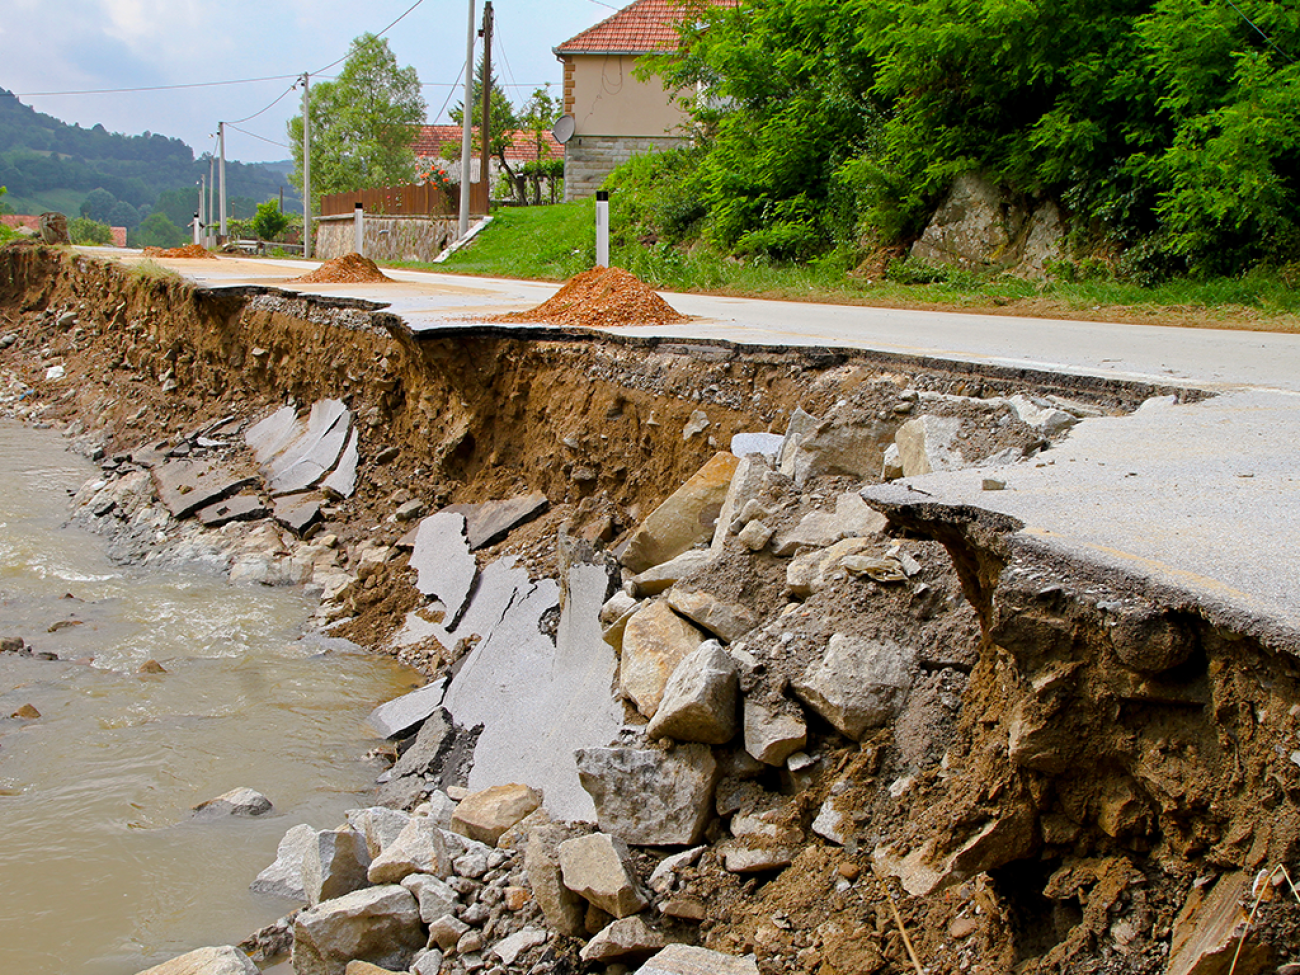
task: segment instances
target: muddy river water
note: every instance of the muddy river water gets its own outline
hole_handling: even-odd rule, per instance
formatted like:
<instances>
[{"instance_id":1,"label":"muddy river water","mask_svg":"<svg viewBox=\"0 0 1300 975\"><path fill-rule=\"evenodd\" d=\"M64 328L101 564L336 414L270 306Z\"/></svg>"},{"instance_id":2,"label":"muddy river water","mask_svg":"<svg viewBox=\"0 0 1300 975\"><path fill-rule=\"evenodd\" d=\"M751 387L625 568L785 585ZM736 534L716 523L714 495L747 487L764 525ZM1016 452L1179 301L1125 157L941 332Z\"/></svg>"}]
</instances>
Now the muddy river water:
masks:
<instances>
[{"instance_id":1,"label":"muddy river water","mask_svg":"<svg viewBox=\"0 0 1300 975\"><path fill-rule=\"evenodd\" d=\"M195 947L236 942L298 905L247 891L288 827L305 822L324 829L339 824L345 809L366 803L378 768L364 754L377 743L363 721L374 705L416 685L416 676L386 658L330 651L298 638L312 607L292 589L234 588L210 576L134 569L109 562L102 538L66 525L69 493L97 471L67 451L59 435L0 420L0 637L21 636L34 650L58 653L58 661L0 653L0 972L39 975L127 975ZM242 785L271 797L275 811L262 818L198 824L189 820L193 805ZM160 661L166 674L138 675L142 662ZM26 704L40 712L39 719L9 718Z\"/></svg>"}]
</instances>

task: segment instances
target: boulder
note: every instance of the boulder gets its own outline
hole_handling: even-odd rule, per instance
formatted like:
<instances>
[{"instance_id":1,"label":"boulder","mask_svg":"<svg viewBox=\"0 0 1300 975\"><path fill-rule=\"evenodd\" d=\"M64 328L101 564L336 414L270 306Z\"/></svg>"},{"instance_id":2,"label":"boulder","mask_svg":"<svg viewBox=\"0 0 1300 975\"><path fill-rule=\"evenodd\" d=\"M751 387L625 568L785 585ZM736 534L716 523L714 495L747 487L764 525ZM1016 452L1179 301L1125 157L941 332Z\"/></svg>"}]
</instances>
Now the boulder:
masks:
<instances>
[{"instance_id":1,"label":"boulder","mask_svg":"<svg viewBox=\"0 0 1300 975\"><path fill-rule=\"evenodd\" d=\"M651 928L639 917L628 917L613 922L600 931L579 953L585 962L607 964L617 961L648 956L665 947L668 941L662 933Z\"/></svg>"},{"instance_id":2,"label":"boulder","mask_svg":"<svg viewBox=\"0 0 1300 975\"><path fill-rule=\"evenodd\" d=\"M665 600L652 603L640 610L628 620L623 633L621 658L619 670L619 686L623 693L633 701L640 712L650 719L655 715L667 684L678 664L705 640L704 634L673 611Z\"/></svg>"},{"instance_id":3,"label":"boulder","mask_svg":"<svg viewBox=\"0 0 1300 975\"><path fill-rule=\"evenodd\" d=\"M583 787L592 795L601 829L633 845L691 845L699 839L712 813L712 800L718 769L710 749L703 744L679 745L670 752L617 748L579 749L575 754Z\"/></svg>"},{"instance_id":4,"label":"boulder","mask_svg":"<svg viewBox=\"0 0 1300 975\"><path fill-rule=\"evenodd\" d=\"M417 573L416 587L422 594L436 597L445 605L447 622L453 626L463 612L477 572L476 560L469 550L464 516L458 513L441 511L424 519L419 526L409 564Z\"/></svg>"},{"instance_id":5,"label":"boulder","mask_svg":"<svg viewBox=\"0 0 1300 975\"><path fill-rule=\"evenodd\" d=\"M632 583L638 598L656 595L671 587L681 579L686 577L707 565L712 556L708 549L692 549L658 565L652 567L634 577Z\"/></svg>"},{"instance_id":6,"label":"boulder","mask_svg":"<svg viewBox=\"0 0 1300 975\"><path fill-rule=\"evenodd\" d=\"M645 733L652 738L671 738L678 741L711 744L725 744L735 736L737 729L738 676L735 664L717 641L708 640L683 659L674 670L667 684L659 706Z\"/></svg>"},{"instance_id":7,"label":"boulder","mask_svg":"<svg viewBox=\"0 0 1300 975\"><path fill-rule=\"evenodd\" d=\"M841 400L805 435L787 457L783 454L782 472L792 477L796 485L803 486L811 478L830 475L848 475L864 480L875 477L881 468L884 448L892 428L888 421L879 419L875 413L861 410Z\"/></svg>"},{"instance_id":8,"label":"boulder","mask_svg":"<svg viewBox=\"0 0 1300 975\"><path fill-rule=\"evenodd\" d=\"M821 661L813 662L793 686L796 694L845 736L859 741L867 730L887 725L900 710L913 680L914 653L898 644L834 634Z\"/></svg>"},{"instance_id":9,"label":"boulder","mask_svg":"<svg viewBox=\"0 0 1300 975\"><path fill-rule=\"evenodd\" d=\"M796 408L790 417L778 457L778 471L788 477L792 477L794 472L794 456L801 443L815 429L819 422L818 418L808 413L801 408Z\"/></svg>"},{"instance_id":10,"label":"boulder","mask_svg":"<svg viewBox=\"0 0 1300 975\"><path fill-rule=\"evenodd\" d=\"M539 928L525 928L510 935L498 942L489 950L488 954L497 958L507 967L513 965L520 955L532 948L546 943L548 939L547 932Z\"/></svg>"},{"instance_id":11,"label":"boulder","mask_svg":"<svg viewBox=\"0 0 1300 975\"><path fill-rule=\"evenodd\" d=\"M1049 437L1058 435L1078 422L1078 417L1057 407L1046 401L1035 401L1022 394L1017 394L1008 398L1007 402L1020 420L1029 426L1039 430Z\"/></svg>"},{"instance_id":12,"label":"boulder","mask_svg":"<svg viewBox=\"0 0 1300 975\"><path fill-rule=\"evenodd\" d=\"M712 537L709 552L714 557L722 554L727 535L737 529L736 521L746 512L758 504L757 499L764 486L764 476L772 469L766 460L753 456L742 456L733 471Z\"/></svg>"},{"instance_id":13,"label":"boulder","mask_svg":"<svg viewBox=\"0 0 1300 975\"><path fill-rule=\"evenodd\" d=\"M317 831L311 825L301 824L287 831L278 845L276 860L259 874L249 886L252 891L306 902L307 898L303 885L303 859L307 849L315 840Z\"/></svg>"},{"instance_id":14,"label":"boulder","mask_svg":"<svg viewBox=\"0 0 1300 975\"><path fill-rule=\"evenodd\" d=\"M734 472L740 460L730 453L720 452L647 517L633 534L621 558L622 564L636 574L676 557L700 542L711 538Z\"/></svg>"},{"instance_id":15,"label":"boulder","mask_svg":"<svg viewBox=\"0 0 1300 975\"><path fill-rule=\"evenodd\" d=\"M773 553L782 557L792 556L801 548L825 548L845 538L878 535L883 531L887 523L885 516L869 506L857 493L849 492L838 496L834 512L814 511L804 516L796 526L777 535L772 544Z\"/></svg>"},{"instance_id":16,"label":"boulder","mask_svg":"<svg viewBox=\"0 0 1300 975\"><path fill-rule=\"evenodd\" d=\"M422 920L426 923L431 923L438 918L454 912L458 906L458 896L456 891L442 879L428 874L417 874L407 875L401 882L402 886L411 892L417 899Z\"/></svg>"},{"instance_id":17,"label":"boulder","mask_svg":"<svg viewBox=\"0 0 1300 975\"><path fill-rule=\"evenodd\" d=\"M231 946L200 948L138 973L138 975L260 975L257 966L238 948Z\"/></svg>"},{"instance_id":18,"label":"boulder","mask_svg":"<svg viewBox=\"0 0 1300 975\"><path fill-rule=\"evenodd\" d=\"M799 709L791 703L771 704L746 696L743 707L743 722L745 751L755 759L768 765L782 766L788 757L805 747L807 743L807 726Z\"/></svg>"},{"instance_id":19,"label":"boulder","mask_svg":"<svg viewBox=\"0 0 1300 975\"><path fill-rule=\"evenodd\" d=\"M493 787L469 794L457 805L450 828L455 832L494 847L501 835L541 805L542 796L525 784L513 783Z\"/></svg>"},{"instance_id":20,"label":"boulder","mask_svg":"<svg viewBox=\"0 0 1300 975\"><path fill-rule=\"evenodd\" d=\"M572 828L559 825L543 825L530 830L524 856L524 868L534 895L548 925L563 935L571 937L585 936L586 901L564 885L558 849L561 844L575 835Z\"/></svg>"},{"instance_id":21,"label":"boulder","mask_svg":"<svg viewBox=\"0 0 1300 975\"><path fill-rule=\"evenodd\" d=\"M760 621L757 615L744 606L722 600L708 592L675 587L668 596L668 604L679 613L728 643L735 641L758 625Z\"/></svg>"},{"instance_id":22,"label":"boulder","mask_svg":"<svg viewBox=\"0 0 1300 975\"><path fill-rule=\"evenodd\" d=\"M263 795L250 788L238 788L193 807L194 819L202 821L236 817L257 817L271 812L273 808L271 801Z\"/></svg>"},{"instance_id":23,"label":"boulder","mask_svg":"<svg viewBox=\"0 0 1300 975\"><path fill-rule=\"evenodd\" d=\"M907 421L895 432L895 443L898 447L899 461L903 476L909 477L939 471L955 470L966 466L966 462L957 444L957 435L961 426L961 420L956 417L941 417L927 414Z\"/></svg>"},{"instance_id":24,"label":"boulder","mask_svg":"<svg viewBox=\"0 0 1300 975\"><path fill-rule=\"evenodd\" d=\"M378 856L395 841L411 819L411 815L402 811L381 806L348 810L346 814L347 824L364 836L368 857L372 859Z\"/></svg>"},{"instance_id":25,"label":"boulder","mask_svg":"<svg viewBox=\"0 0 1300 975\"><path fill-rule=\"evenodd\" d=\"M758 975L759 970L753 955L740 958L699 947L673 943L665 948L636 970L635 975Z\"/></svg>"},{"instance_id":26,"label":"boulder","mask_svg":"<svg viewBox=\"0 0 1300 975\"><path fill-rule=\"evenodd\" d=\"M436 945L444 951L448 951L456 947L459 942L471 929L469 925L457 918L454 914L449 913L433 920L429 924L429 945Z\"/></svg>"},{"instance_id":27,"label":"boulder","mask_svg":"<svg viewBox=\"0 0 1300 975\"><path fill-rule=\"evenodd\" d=\"M66 216L59 212L49 211L41 214L39 218L40 235L43 242L50 245L71 244L68 222Z\"/></svg>"},{"instance_id":28,"label":"boulder","mask_svg":"<svg viewBox=\"0 0 1300 975\"><path fill-rule=\"evenodd\" d=\"M372 861L367 872L369 881L374 884L397 884L411 873L426 873L445 878L450 874L452 855L448 850L447 834L427 817L412 817L391 845Z\"/></svg>"},{"instance_id":29,"label":"boulder","mask_svg":"<svg viewBox=\"0 0 1300 975\"><path fill-rule=\"evenodd\" d=\"M615 918L624 918L641 911L649 902L639 889L628 864L628 849L622 841L603 833L596 833L564 841L558 849L564 886Z\"/></svg>"},{"instance_id":30,"label":"boulder","mask_svg":"<svg viewBox=\"0 0 1300 975\"><path fill-rule=\"evenodd\" d=\"M377 707L368 717L368 722L383 738L400 738L406 736L439 709L444 697L447 682L445 678L434 681L427 685Z\"/></svg>"},{"instance_id":31,"label":"boulder","mask_svg":"<svg viewBox=\"0 0 1300 975\"><path fill-rule=\"evenodd\" d=\"M368 886L367 871L371 860L363 834L351 828L319 831L305 849L302 864L302 882L308 904L314 905Z\"/></svg>"},{"instance_id":32,"label":"boulder","mask_svg":"<svg viewBox=\"0 0 1300 975\"><path fill-rule=\"evenodd\" d=\"M404 971L417 951L425 947L426 939L415 897L400 885L383 885L353 892L302 911L295 920L292 958L295 975L344 975L348 961L363 960L396 971Z\"/></svg>"}]
</instances>

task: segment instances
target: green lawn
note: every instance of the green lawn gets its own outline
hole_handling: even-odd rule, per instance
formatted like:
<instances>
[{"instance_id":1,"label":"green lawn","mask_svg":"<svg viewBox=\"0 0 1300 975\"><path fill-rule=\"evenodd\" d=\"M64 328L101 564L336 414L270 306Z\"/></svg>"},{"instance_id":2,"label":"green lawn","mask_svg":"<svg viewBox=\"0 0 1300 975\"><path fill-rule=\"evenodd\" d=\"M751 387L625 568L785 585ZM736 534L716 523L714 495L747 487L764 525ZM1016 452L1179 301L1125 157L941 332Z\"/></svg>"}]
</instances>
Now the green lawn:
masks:
<instances>
[{"instance_id":1,"label":"green lawn","mask_svg":"<svg viewBox=\"0 0 1300 975\"><path fill-rule=\"evenodd\" d=\"M923 307L1007 314L1278 331L1300 331L1300 289L1275 274L1253 274L1241 278L1200 281L1177 279L1149 288L1115 280L1097 267L1076 276L1083 280L1027 280L1003 274L944 272L927 284L871 277L868 272L851 273L834 258L798 267L723 257L700 245L684 250L614 237L611 241L611 263L628 270L660 290L893 307ZM401 264L463 274L561 281L591 267L595 262L594 200L551 206L497 208L494 221L468 246L440 265Z\"/></svg>"},{"instance_id":2,"label":"green lawn","mask_svg":"<svg viewBox=\"0 0 1300 975\"><path fill-rule=\"evenodd\" d=\"M81 205L87 193L71 190L54 190L25 197L20 197L11 193L4 195L3 200L14 213L37 215L43 212L51 211L60 212L71 218L79 215Z\"/></svg>"}]
</instances>

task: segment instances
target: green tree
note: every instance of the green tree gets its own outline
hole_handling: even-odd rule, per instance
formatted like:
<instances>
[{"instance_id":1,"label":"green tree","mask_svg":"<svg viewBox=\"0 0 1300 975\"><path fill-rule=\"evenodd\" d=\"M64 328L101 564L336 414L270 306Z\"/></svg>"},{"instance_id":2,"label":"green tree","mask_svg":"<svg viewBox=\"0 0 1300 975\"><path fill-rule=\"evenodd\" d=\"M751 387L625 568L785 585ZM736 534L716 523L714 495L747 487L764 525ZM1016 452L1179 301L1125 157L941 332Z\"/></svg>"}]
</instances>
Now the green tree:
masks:
<instances>
[{"instance_id":1,"label":"green tree","mask_svg":"<svg viewBox=\"0 0 1300 975\"><path fill-rule=\"evenodd\" d=\"M151 246L170 248L182 246L187 241L184 232L169 219L165 213L159 211L149 215L132 234L128 235L128 245L141 248Z\"/></svg>"},{"instance_id":2,"label":"green tree","mask_svg":"<svg viewBox=\"0 0 1300 975\"><path fill-rule=\"evenodd\" d=\"M117 226L132 229L140 223L141 218L136 208L124 201L118 201L109 211L105 222L112 226Z\"/></svg>"},{"instance_id":3,"label":"green tree","mask_svg":"<svg viewBox=\"0 0 1300 975\"><path fill-rule=\"evenodd\" d=\"M506 154L521 126L521 120L514 110L494 75L491 80L489 99L489 154L497 159L505 175L513 195L521 202L526 202L522 181L510 166ZM476 156L481 152L482 99L485 62L481 56L476 69L472 92L471 126L474 131L472 138L473 150ZM459 102L449 113L456 125L463 125L463 102ZM458 145L451 158L459 158Z\"/></svg>"},{"instance_id":4,"label":"green tree","mask_svg":"<svg viewBox=\"0 0 1300 975\"><path fill-rule=\"evenodd\" d=\"M282 213L276 200L271 200L257 206L256 213L251 222L251 228L257 239L270 241L276 239L285 229L289 223L289 217Z\"/></svg>"},{"instance_id":5,"label":"green tree","mask_svg":"<svg viewBox=\"0 0 1300 975\"><path fill-rule=\"evenodd\" d=\"M80 207L80 215L94 221L105 222L117 200L113 194L102 188L96 188L88 194Z\"/></svg>"},{"instance_id":6,"label":"green tree","mask_svg":"<svg viewBox=\"0 0 1300 975\"><path fill-rule=\"evenodd\" d=\"M0 185L0 214L12 214L12 206L5 202L1 199L6 195L8 191L6 186Z\"/></svg>"},{"instance_id":7,"label":"green tree","mask_svg":"<svg viewBox=\"0 0 1300 975\"><path fill-rule=\"evenodd\" d=\"M412 127L423 122L426 108L416 71L413 67L399 68L386 40L367 33L353 41L348 58L336 81L314 84L311 93L311 169L314 203L322 194L409 183L414 179L415 157L412 147ZM290 179L295 187L302 188L302 115L289 121L288 132L295 167Z\"/></svg>"},{"instance_id":8,"label":"green tree","mask_svg":"<svg viewBox=\"0 0 1300 975\"><path fill-rule=\"evenodd\" d=\"M151 213L165 214L170 223L178 227L187 226L193 218L193 214L199 210L198 201L199 187L170 189L160 193Z\"/></svg>"},{"instance_id":9,"label":"green tree","mask_svg":"<svg viewBox=\"0 0 1300 975\"><path fill-rule=\"evenodd\" d=\"M70 220L68 226L70 238L73 244L85 245L110 246L114 242L110 225L82 216Z\"/></svg>"}]
</instances>

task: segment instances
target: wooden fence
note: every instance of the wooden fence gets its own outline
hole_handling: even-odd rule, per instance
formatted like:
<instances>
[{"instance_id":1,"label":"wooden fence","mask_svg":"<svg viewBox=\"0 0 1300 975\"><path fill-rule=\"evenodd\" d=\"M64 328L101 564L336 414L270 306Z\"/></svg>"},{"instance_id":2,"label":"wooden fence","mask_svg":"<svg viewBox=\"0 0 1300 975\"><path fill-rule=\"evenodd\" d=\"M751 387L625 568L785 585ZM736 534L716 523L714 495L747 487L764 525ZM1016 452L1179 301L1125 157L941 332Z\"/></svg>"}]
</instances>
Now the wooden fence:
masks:
<instances>
[{"instance_id":1,"label":"wooden fence","mask_svg":"<svg viewBox=\"0 0 1300 975\"><path fill-rule=\"evenodd\" d=\"M360 203L367 214L441 216L453 215L458 212L459 204L458 190L446 192L431 184L423 184L360 190L321 196L321 217L351 215L354 211L356 204ZM471 184L471 211L480 214L488 211L485 197L486 183Z\"/></svg>"}]
</instances>

